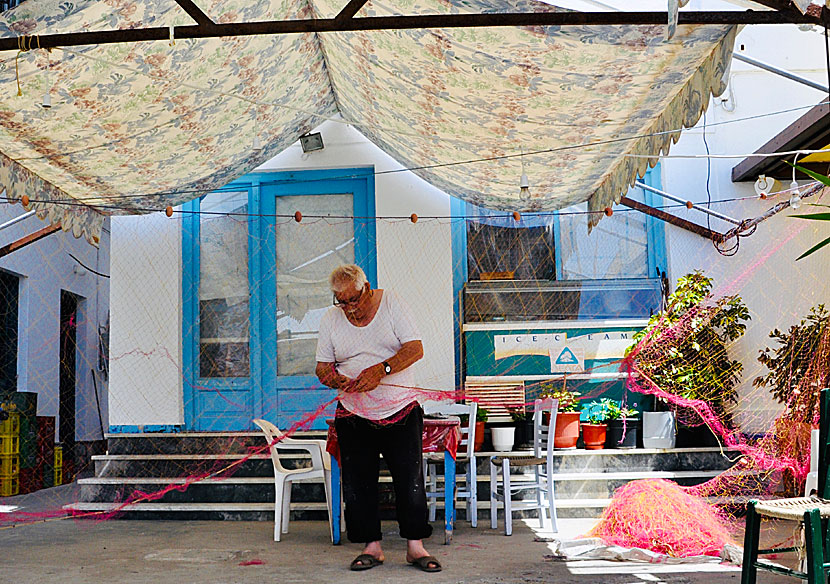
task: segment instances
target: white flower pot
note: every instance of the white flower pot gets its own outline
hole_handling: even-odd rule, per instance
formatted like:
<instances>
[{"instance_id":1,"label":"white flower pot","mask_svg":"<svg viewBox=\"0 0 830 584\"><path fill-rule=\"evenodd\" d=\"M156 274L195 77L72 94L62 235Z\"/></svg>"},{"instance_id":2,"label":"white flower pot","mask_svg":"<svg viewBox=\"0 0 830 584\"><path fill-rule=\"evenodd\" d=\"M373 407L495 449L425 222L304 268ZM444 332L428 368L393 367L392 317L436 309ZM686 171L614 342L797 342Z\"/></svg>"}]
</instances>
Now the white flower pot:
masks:
<instances>
[{"instance_id":1,"label":"white flower pot","mask_svg":"<svg viewBox=\"0 0 830 584\"><path fill-rule=\"evenodd\" d=\"M506 452L512 450L515 436L515 427L493 427L490 430L494 450L500 452Z\"/></svg>"},{"instance_id":2,"label":"white flower pot","mask_svg":"<svg viewBox=\"0 0 830 584\"><path fill-rule=\"evenodd\" d=\"M676 430L675 417L674 412L668 411L664 412L643 412L643 447L647 448L666 449L675 447Z\"/></svg>"}]
</instances>

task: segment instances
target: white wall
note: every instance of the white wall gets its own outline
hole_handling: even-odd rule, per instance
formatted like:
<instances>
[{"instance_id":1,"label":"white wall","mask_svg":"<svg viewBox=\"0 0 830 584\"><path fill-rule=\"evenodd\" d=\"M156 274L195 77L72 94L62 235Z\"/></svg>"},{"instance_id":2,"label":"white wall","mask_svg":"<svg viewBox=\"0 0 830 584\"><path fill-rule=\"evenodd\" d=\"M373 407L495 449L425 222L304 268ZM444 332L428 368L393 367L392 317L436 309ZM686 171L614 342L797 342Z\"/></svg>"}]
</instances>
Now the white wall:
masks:
<instances>
[{"instance_id":1,"label":"white wall","mask_svg":"<svg viewBox=\"0 0 830 584\"><path fill-rule=\"evenodd\" d=\"M110 346L111 366L109 401L111 425L174 425L184 423L183 409L181 337L182 309L181 276L181 221L156 213L138 217L116 217L112 219L112 273L111 292L112 329Z\"/></svg>"},{"instance_id":2,"label":"white wall","mask_svg":"<svg viewBox=\"0 0 830 584\"><path fill-rule=\"evenodd\" d=\"M105 275L109 273L109 228L106 222L97 248L69 233L58 232L0 258L0 269L21 277L18 329L17 391L38 392L38 415L59 417L59 377L60 299L61 289L80 297L76 335L79 356L76 362L76 440L103 439L99 414L105 430L107 425L107 378L99 371L98 354L98 326L106 324L109 298L109 279L78 268L70 253L91 269ZM0 231L0 246L4 246L47 226L45 222L33 216ZM21 215L25 212L19 204L0 203L0 223ZM94 392L96 382L99 398L97 402Z\"/></svg>"},{"instance_id":3,"label":"white wall","mask_svg":"<svg viewBox=\"0 0 830 584\"><path fill-rule=\"evenodd\" d=\"M830 234L827 224L789 218L790 210L760 224L753 235L742 239L737 253L730 258L718 254L711 243L698 236L674 227L668 227L669 269L672 282L692 269L701 268L715 279L716 292L741 294L753 317L745 335L734 348L733 357L742 361L744 368L737 419L747 431L762 432L781 408L765 389L758 390L751 387L752 378L767 372L757 361L758 351L769 344L768 333L775 328L786 329L806 315L810 307L820 303L830 303L830 291L826 285L830 269L825 252L795 263L796 257ZM827 94L738 61L733 61L728 91L719 99L713 100L706 115L706 140L711 153L719 155L752 153L813 106L827 98ZM827 85L827 72L824 67L824 38L817 32L801 32L793 25L745 27L737 38L735 51L782 68ZM731 183L731 169L744 158L711 159L710 191L711 201L750 197L746 200L712 205L713 210L739 220L756 217L783 198L763 200L756 197L752 182ZM667 192L698 203L707 201L707 163L705 159L668 158L663 161L663 185ZM671 155L706 154L702 120L696 128L685 132L671 151ZM706 226L706 216L696 211L683 208L672 212L692 221ZM721 233L734 226L714 218L710 226ZM800 107L804 108L771 116L764 114ZM798 212L812 212L805 205Z\"/></svg>"}]
</instances>

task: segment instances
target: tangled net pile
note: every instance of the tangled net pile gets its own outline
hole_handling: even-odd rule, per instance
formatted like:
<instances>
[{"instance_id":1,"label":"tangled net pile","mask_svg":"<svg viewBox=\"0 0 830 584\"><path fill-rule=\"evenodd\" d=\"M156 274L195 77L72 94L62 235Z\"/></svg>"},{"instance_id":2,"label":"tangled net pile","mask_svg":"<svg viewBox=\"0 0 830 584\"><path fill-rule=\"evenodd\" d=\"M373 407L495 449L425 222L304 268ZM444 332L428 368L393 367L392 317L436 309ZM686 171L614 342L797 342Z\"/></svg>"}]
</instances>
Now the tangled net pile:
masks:
<instances>
[{"instance_id":1,"label":"tangled net pile","mask_svg":"<svg viewBox=\"0 0 830 584\"><path fill-rule=\"evenodd\" d=\"M692 495L675 483L660 479L649 479L631 482L617 490L613 504L604 513L601 521L589 534L601 538L609 544L647 549L672 556L718 555L725 544L733 542L728 517L703 499Z\"/></svg>"},{"instance_id":2,"label":"tangled net pile","mask_svg":"<svg viewBox=\"0 0 830 584\"><path fill-rule=\"evenodd\" d=\"M830 327L826 326L830 319L821 306L813 310L807 320L791 328L788 334L775 330L769 335L783 345L776 350L765 349L759 358L772 372L753 381L757 388L774 382L792 384L783 391L785 409L773 422L768 431L756 440L735 430L722 393L729 393L730 384L709 383L699 387L698 400L682 395L688 384L694 384L693 372L705 369L695 358L707 359L710 372L720 359L725 378L739 379L741 363L730 362L726 353L727 343L738 337L727 330L735 323L737 296L717 298L707 293L698 304L683 306L681 299L675 299L662 314L654 318L638 343L629 352L622 365L627 374L627 389L654 397L676 412L677 420L687 426L707 425L725 448L739 454L740 458L732 468L699 485L684 487L662 480L635 481L617 490L610 505L591 534L613 545L644 548L677 557L718 554L724 545L730 542L731 520L726 511L742 511L741 499L796 496L801 493L810 465L810 432L819 422L819 391L830 383ZM703 343L718 347L719 355L697 353ZM811 323L819 333L808 339L805 330ZM718 508L707 500L710 496L727 503ZM772 379L777 372L786 379ZM686 278L702 278L699 273ZM703 284L702 290L708 293L709 287ZM721 338L712 335L719 330ZM681 278L678 289L685 285Z\"/></svg>"}]
</instances>

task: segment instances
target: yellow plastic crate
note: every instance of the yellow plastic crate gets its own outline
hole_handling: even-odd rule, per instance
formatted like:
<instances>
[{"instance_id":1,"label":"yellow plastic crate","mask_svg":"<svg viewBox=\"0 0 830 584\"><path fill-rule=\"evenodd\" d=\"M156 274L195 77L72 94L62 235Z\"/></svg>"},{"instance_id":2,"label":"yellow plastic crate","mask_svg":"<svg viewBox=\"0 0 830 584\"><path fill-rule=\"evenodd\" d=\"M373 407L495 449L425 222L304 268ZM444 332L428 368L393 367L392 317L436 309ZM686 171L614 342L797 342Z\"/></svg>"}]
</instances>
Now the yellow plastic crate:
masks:
<instances>
[{"instance_id":1,"label":"yellow plastic crate","mask_svg":"<svg viewBox=\"0 0 830 584\"><path fill-rule=\"evenodd\" d=\"M54 449L54 466L56 471L62 468L62 447L56 445Z\"/></svg>"},{"instance_id":2,"label":"yellow plastic crate","mask_svg":"<svg viewBox=\"0 0 830 584\"><path fill-rule=\"evenodd\" d=\"M0 422L0 435L4 436L19 435L20 431L20 417L19 413L11 412L7 420Z\"/></svg>"},{"instance_id":3,"label":"yellow plastic crate","mask_svg":"<svg viewBox=\"0 0 830 584\"><path fill-rule=\"evenodd\" d=\"M19 455L19 436L13 435L11 436L0 436L0 456Z\"/></svg>"},{"instance_id":4,"label":"yellow plastic crate","mask_svg":"<svg viewBox=\"0 0 830 584\"><path fill-rule=\"evenodd\" d=\"M0 477L0 496L11 496L19 494L19 480L18 476L8 477L9 478Z\"/></svg>"},{"instance_id":5,"label":"yellow plastic crate","mask_svg":"<svg viewBox=\"0 0 830 584\"><path fill-rule=\"evenodd\" d=\"M6 478L7 477L11 477L19 474L19 455L9 455L7 456L0 456L0 477Z\"/></svg>"},{"instance_id":6,"label":"yellow plastic crate","mask_svg":"<svg viewBox=\"0 0 830 584\"><path fill-rule=\"evenodd\" d=\"M58 486L62 485L63 474L62 469L62 468L56 468L54 471L54 485L52 486Z\"/></svg>"}]
</instances>

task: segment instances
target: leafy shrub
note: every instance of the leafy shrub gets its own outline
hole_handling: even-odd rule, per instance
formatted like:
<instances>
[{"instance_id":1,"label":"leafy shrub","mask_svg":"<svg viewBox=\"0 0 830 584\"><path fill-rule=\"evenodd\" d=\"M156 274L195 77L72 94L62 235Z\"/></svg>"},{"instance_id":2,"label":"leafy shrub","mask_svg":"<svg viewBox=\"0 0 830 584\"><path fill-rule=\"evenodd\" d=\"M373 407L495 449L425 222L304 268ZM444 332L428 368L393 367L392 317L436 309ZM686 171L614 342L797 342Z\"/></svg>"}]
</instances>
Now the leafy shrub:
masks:
<instances>
[{"instance_id":1,"label":"leafy shrub","mask_svg":"<svg viewBox=\"0 0 830 584\"><path fill-rule=\"evenodd\" d=\"M647 327L632 336L638 343L648 338L647 343L637 356L637 363L640 370L666 392L684 398L705 401L726 425L731 425L727 406L737 401L736 385L741 379L742 365L739 361L730 359L726 348L744 334L750 314L739 295L732 295L715 299L711 297L712 280L700 271L695 271L680 278L674 293L669 296L666 310L650 317Z\"/></svg>"},{"instance_id":2,"label":"leafy shrub","mask_svg":"<svg viewBox=\"0 0 830 584\"><path fill-rule=\"evenodd\" d=\"M775 398L780 402L788 406L787 417L795 421L811 423L816 412L820 388L827 386L830 366L825 355L825 363L814 363L817 356L821 356L820 344L830 317L823 304L810 309L809 314L797 324L793 325L785 333L775 328L768 336L778 342L776 348L763 348L759 353L758 360L769 369L768 374L753 379L753 387L768 387ZM802 388L800 384L810 369L812 363L815 368L816 379L814 388Z\"/></svg>"}]
</instances>

